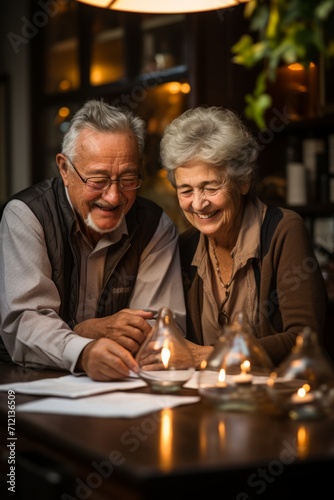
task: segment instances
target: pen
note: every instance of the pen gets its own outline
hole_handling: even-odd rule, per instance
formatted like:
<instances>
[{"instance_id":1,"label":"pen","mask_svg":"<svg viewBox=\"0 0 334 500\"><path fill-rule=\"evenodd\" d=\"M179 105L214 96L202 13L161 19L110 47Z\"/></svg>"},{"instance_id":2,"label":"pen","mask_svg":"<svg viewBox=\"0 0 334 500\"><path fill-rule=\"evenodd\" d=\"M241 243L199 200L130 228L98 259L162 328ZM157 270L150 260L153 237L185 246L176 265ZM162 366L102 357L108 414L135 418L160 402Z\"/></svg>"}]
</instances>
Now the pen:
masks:
<instances>
[{"instance_id":1,"label":"pen","mask_svg":"<svg viewBox=\"0 0 334 500\"><path fill-rule=\"evenodd\" d=\"M151 319L157 319L159 315L159 313L160 311L149 309L145 309L146 312L150 312L153 313L153 318ZM176 316L173 312L172 315L174 320L176 317Z\"/></svg>"},{"instance_id":2,"label":"pen","mask_svg":"<svg viewBox=\"0 0 334 500\"><path fill-rule=\"evenodd\" d=\"M150 312L153 313L153 318L151 319L157 319L159 314L159 311L155 310L147 309L145 309L146 312Z\"/></svg>"}]
</instances>

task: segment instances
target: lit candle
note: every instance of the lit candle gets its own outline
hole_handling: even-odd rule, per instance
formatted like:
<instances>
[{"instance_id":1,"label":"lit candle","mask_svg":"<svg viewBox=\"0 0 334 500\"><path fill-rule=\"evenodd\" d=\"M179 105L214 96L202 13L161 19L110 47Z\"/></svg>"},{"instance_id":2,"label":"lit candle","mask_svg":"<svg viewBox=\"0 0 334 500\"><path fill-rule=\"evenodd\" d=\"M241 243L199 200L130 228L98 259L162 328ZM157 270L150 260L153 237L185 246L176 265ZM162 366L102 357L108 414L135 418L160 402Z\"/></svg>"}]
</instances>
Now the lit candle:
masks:
<instances>
[{"instance_id":1,"label":"lit candle","mask_svg":"<svg viewBox=\"0 0 334 500\"><path fill-rule=\"evenodd\" d=\"M310 390L310 386L306 383L304 386L298 389L298 391L291 396L291 401L296 404L302 404L309 403L314 401L314 395L308 392Z\"/></svg>"},{"instance_id":2,"label":"lit candle","mask_svg":"<svg viewBox=\"0 0 334 500\"><path fill-rule=\"evenodd\" d=\"M218 380L216 384L216 387L225 388L227 387L227 385L225 381L225 370L223 369L222 368L219 372L218 376Z\"/></svg>"},{"instance_id":3,"label":"lit candle","mask_svg":"<svg viewBox=\"0 0 334 500\"><path fill-rule=\"evenodd\" d=\"M233 381L237 384L250 384L252 383L253 377L251 374L247 373L250 369L250 362L247 360L240 364L241 372L239 375L234 376Z\"/></svg>"},{"instance_id":4,"label":"lit candle","mask_svg":"<svg viewBox=\"0 0 334 500\"><path fill-rule=\"evenodd\" d=\"M168 341L167 343L165 340L164 345L161 351L161 358L164 368L168 368L169 361L171 353L171 352L169 348Z\"/></svg>"}]
</instances>

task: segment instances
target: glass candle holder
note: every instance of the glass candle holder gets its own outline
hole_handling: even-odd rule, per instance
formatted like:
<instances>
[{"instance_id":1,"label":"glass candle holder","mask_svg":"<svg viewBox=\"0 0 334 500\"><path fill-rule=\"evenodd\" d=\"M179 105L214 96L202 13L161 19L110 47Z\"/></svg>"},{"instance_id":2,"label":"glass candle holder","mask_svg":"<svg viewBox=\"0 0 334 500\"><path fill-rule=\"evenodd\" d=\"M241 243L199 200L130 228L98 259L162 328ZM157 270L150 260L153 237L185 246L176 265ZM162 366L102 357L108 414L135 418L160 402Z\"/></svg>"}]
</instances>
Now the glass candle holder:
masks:
<instances>
[{"instance_id":1,"label":"glass candle holder","mask_svg":"<svg viewBox=\"0 0 334 500\"><path fill-rule=\"evenodd\" d=\"M190 378L195 370L195 365L193 356L183 336L181 331L175 321L172 312L166 307L160 309L156 323L151 332L147 337L138 352L136 358L139 365L139 375L148 385L152 391L166 393L178 391Z\"/></svg>"},{"instance_id":2,"label":"glass candle holder","mask_svg":"<svg viewBox=\"0 0 334 500\"><path fill-rule=\"evenodd\" d=\"M313 419L322 417L334 411L334 368L333 364L320 345L318 335L307 326L297 337L296 344L291 353L271 375L268 381L268 391L273 403L282 414L287 415L294 420Z\"/></svg>"},{"instance_id":3,"label":"glass candle holder","mask_svg":"<svg viewBox=\"0 0 334 500\"><path fill-rule=\"evenodd\" d=\"M269 402L267 391L267 381L273 368L272 362L254 335L251 328L242 313L238 313L236 320L233 324L225 326L222 336L218 340L212 353L206 361L202 363L199 375L199 392L202 398L222 410L229 411L253 411L265 407Z\"/></svg>"}]
</instances>

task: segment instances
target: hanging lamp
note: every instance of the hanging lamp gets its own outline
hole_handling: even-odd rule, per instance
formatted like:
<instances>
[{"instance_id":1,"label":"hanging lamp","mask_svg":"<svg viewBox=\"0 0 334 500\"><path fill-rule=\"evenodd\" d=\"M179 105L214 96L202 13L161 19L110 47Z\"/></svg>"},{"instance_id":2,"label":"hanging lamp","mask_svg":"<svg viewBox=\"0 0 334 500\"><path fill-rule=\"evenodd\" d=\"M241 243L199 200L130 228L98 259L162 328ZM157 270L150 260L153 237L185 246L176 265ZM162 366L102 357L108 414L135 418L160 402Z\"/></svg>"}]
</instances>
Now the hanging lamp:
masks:
<instances>
[{"instance_id":1,"label":"hanging lamp","mask_svg":"<svg viewBox=\"0 0 334 500\"><path fill-rule=\"evenodd\" d=\"M248 0L157 0L77 0L83 3L96 7L99 7L113 10L151 14L169 14L184 13L199 12L217 10L234 6L250 1Z\"/></svg>"}]
</instances>

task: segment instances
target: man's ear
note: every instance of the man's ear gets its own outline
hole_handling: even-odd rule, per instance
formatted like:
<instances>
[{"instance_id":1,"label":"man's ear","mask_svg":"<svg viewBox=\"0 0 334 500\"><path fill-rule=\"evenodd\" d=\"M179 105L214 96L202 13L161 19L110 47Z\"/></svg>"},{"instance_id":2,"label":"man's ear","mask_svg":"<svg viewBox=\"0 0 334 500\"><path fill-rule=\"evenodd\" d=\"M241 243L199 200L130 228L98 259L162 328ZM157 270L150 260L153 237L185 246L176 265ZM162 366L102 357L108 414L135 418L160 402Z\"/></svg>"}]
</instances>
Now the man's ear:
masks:
<instances>
[{"instance_id":1,"label":"man's ear","mask_svg":"<svg viewBox=\"0 0 334 500\"><path fill-rule=\"evenodd\" d=\"M56 161L59 171L60 174L63 180L65 186L68 186L68 167L65 156L63 154L59 153L56 156Z\"/></svg>"}]
</instances>

